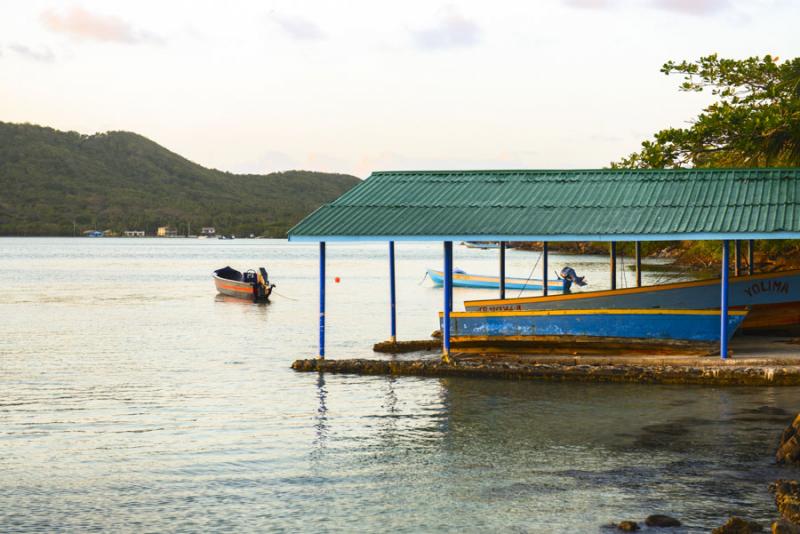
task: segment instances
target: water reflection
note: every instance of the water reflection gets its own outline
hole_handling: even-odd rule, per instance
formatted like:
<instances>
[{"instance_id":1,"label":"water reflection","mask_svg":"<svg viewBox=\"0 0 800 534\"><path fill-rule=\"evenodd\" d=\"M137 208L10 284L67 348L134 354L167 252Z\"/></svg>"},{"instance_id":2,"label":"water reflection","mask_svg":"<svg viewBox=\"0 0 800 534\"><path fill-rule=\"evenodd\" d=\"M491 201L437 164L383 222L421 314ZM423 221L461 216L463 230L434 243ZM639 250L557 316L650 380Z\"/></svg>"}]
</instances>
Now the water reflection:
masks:
<instances>
[{"instance_id":1,"label":"water reflection","mask_svg":"<svg viewBox=\"0 0 800 534\"><path fill-rule=\"evenodd\" d=\"M325 377L324 373L319 373L317 378L316 387L318 405L316 413L314 426L315 432L315 437L313 443L313 449L316 454L320 454L325 447L327 439L328 428L327 419L327 407L326 403L327 395L327 391L325 385Z\"/></svg>"}]
</instances>

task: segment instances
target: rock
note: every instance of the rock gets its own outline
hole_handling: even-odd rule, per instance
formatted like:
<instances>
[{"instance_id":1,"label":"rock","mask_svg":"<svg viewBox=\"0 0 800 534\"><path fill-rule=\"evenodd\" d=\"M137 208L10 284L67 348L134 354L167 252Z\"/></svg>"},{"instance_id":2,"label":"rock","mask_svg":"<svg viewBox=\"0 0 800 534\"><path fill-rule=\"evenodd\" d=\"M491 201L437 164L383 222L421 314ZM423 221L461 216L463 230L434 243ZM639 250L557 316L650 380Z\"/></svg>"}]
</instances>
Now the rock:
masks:
<instances>
[{"instance_id":1,"label":"rock","mask_svg":"<svg viewBox=\"0 0 800 534\"><path fill-rule=\"evenodd\" d=\"M772 534L800 534L800 526L790 522L785 519L782 519L777 521L772 524L771 529Z\"/></svg>"},{"instance_id":2,"label":"rock","mask_svg":"<svg viewBox=\"0 0 800 534\"><path fill-rule=\"evenodd\" d=\"M749 534L759 532L763 532L763 527L757 523L737 517L731 517L725 524L712 530L712 534Z\"/></svg>"},{"instance_id":3,"label":"rock","mask_svg":"<svg viewBox=\"0 0 800 534\"><path fill-rule=\"evenodd\" d=\"M780 444L776 453L776 461L780 464L786 463L800 465L800 415L799 413L790 426L785 429L781 438Z\"/></svg>"},{"instance_id":4,"label":"rock","mask_svg":"<svg viewBox=\"0 0 800 534\"><path fill-rule=\"evenodd\" d=\"M669 516L665 515L657 514L648 516L645 520L645 525L652 527L672 527L681 526L682 524L679 520Z\"/></svg>"},{"instance_id":5,"label":"rock","mask_svg":"<svg viewBox=\"0 0 800 534\"><path fill-rule=\"evenodd\" d=\"M770 485L769 489L774 495L777 508L783 519L800 526L800 484L796 481L778 480Z\"/></svg>"},{"instance_id":6,"label":"rock","mask_svg":"<svg viewBox=\"0 0 800 534\"><path fill-rule=\"evenodd\" d=\"M619 530L624 531L636 531L641 530L637 522L633 521L625 520L614 526Z\"/></svg>"}]
</instances>

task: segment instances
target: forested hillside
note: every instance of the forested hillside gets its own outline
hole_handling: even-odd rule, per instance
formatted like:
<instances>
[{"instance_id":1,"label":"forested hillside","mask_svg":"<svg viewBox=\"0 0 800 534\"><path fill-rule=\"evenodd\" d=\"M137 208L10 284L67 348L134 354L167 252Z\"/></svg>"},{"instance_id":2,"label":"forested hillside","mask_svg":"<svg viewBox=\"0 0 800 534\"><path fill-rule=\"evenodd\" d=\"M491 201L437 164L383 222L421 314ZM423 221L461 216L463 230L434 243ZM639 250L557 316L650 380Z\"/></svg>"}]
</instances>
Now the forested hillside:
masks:
<instances>
[{"instance_id":1,"label":"forested hillside","mask_svg":"<svg viewBox=\"0 0 800 534\"><path fill-rule=\"evenodd\" d=\"M322 204L333 200L360 181L355 176L302 171L292 171L262 175L238 175L202 167L137 134L126 131L87 135L31 125L0 122L0 235L72 235L88 229L110 230L140 229L152 234L158 226L174 226L184 233L189 224L195 233L203 226L215 226L218 233L249 234L282 237L293 224Z\"/></svg>"}]
</instances>

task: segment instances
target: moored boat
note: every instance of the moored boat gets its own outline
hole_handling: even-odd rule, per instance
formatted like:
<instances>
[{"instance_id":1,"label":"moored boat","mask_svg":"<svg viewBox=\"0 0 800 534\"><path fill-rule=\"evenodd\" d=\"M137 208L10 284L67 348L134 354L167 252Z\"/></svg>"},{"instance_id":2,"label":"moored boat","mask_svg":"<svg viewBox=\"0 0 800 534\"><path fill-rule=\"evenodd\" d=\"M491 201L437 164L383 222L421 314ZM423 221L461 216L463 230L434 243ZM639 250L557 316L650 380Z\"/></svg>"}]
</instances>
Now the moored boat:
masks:
<instances>
[{"instance_id":1,"label":"moored boat","mask_svg":"<svg viewBox=\"0 0 800 534\"><path fill-rule=\"evenodd\" d=\"M275 285L270 283L266 269L261 266L258 271L251 269L243 273L227 266L213 272L213 278L217 291L222 295L259 302L265 302L269 300L269 297Z\"/></svg>"},{"instance_id":2,"label":"moored boat","mask_svg":"<svg viewBox=\"0 0 800 534\"><path fill-rule=\"evenodd\" d=\"M719 308L720 302L720 279L709 279L634 288L594 291L552 296L503 299L473 300L464 302L466 311L515 311L605 309L613 310L634 308L655 309L675 309L698 310ZM730 277L729 304L732 308L748 308L750 312L741 326L743 332L750 333L764 332L771 333L797 332L800 328L800 270Z\"/></svg>"},{"instance_id":3,"label":"moored boat","mask_svg":"<svg viewBox=\"0 0 800 534\"><path fill-rule=\"evenodd\" d=\"M468 248L481 249L498 249L500 246L499 242L483 241L465 241L461 243Z\"/></svg>"},{"instance_id":4,"label":"moored boat","mask_svg":"<svg viewBox=\"0 0 800 534\"><path fill-rule=\"evenodd\" d=\"M720 334L720 310L646 309L587 309L575 310L452 312L450 327L451 343L483 350L521 348L557 351L583 349L594 352L693 352L708 353L718 350ZM728 335L732 336L748 314L748 310L734 310L728 314ZM443 314L439 313L441 326Z\"/></svg>"},{"instance_id":5,"label":"moored boat","mask_svg":"<svg viewBox=\"0 0 800 534\"><path fill-rule=\"evenodd\" d=\"M499 289L500 282L500 278L496 276L476 275L470 274L460 271L453 271L453 286L458 287L492 289ZM506 277L506 289L511 290L543 290L543 280L534 278L529 279ZM561 292L568 291L571 284L567 279L560 279L548 280L548 290ZM432 269L427 269L427 273L435 285L443 285L444 281L443 271Z\"/></svg>"}]
</instances>

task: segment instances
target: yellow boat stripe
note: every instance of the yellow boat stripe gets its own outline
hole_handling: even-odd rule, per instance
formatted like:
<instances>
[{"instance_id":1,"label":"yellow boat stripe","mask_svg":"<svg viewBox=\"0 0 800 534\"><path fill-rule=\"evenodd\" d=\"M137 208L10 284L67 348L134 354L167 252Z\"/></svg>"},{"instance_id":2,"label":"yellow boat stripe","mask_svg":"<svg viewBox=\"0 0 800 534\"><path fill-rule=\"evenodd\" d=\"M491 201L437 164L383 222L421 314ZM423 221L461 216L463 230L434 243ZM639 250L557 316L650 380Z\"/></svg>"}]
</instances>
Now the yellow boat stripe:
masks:
<instances>
[{"instance_id":1,"label":"yellow boat stripe","mask_svg":"<svg viewBox=\"0 0 800 534\"><path fill-rule=\"evenodd\" d=\"M465 301L465 306L496 306L521 304L534 302L538 303L590 298L614 295L625 295L704 286L721 283L719 278L705 280L681 282L636 288L630 288L584 292L559 295L536 297L528 297L508 299L497 299ZM800 270L791 270L750 276L730 277L730 283L781 277L800 274Z\"/></svg>"},{"instance_id":2,"label":"yellow boat stripe","mask_svg":"<svg viewBox=\"0 0 800 534\"><path fill-rule=\"evenodd\" d=\"M451 312L451 317L463 318L476 317L508 317L531 316L555 316L578 315L680 315L708 316L713 315L720 315L720 310L701 310L667 309L647 308L649 309L598 309L576 310L527 310L479 312ZM750 310L729 310L728 314L731 316L746 315ZM439 312L439 318L443 317L443 312Z\"/></svg>"}]
</instances>

